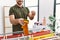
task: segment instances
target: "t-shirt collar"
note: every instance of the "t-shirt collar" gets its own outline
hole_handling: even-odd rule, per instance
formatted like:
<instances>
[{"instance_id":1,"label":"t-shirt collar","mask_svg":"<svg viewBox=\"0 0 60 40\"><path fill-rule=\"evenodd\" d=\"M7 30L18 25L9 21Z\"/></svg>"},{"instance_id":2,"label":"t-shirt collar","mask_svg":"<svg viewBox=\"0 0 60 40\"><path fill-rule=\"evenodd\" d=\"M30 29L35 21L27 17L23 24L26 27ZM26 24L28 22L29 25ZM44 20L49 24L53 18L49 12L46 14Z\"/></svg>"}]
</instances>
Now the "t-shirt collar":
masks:
<instances>
[{"instance_id":1,"label":"t-shirt collar","mask_svg":"<svg viewBox=\"0 0 60 40\"><path fill-rule=\"evenodd\" d=\"M16 4L15 6L19 8L24 8L22 7L24 6L20 7Z\"/></svg>"}]
</instances>

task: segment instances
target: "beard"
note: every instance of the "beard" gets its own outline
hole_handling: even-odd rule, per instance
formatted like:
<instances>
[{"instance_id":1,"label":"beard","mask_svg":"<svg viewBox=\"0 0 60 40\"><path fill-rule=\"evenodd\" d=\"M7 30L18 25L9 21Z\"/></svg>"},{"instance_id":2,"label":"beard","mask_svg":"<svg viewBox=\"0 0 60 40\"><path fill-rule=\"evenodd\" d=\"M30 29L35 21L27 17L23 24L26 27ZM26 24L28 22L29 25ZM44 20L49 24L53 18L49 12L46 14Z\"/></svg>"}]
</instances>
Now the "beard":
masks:
<instances>
[{"instance_id":1,"label":"beard","mask_svg":"<svg viewBox=\"0 0 60 40\"><path fill-rule=\"evenodd\" d=\"M22 5L22 4L19 0L17 3L18 5Z\"/></svg>"}]
</instances>

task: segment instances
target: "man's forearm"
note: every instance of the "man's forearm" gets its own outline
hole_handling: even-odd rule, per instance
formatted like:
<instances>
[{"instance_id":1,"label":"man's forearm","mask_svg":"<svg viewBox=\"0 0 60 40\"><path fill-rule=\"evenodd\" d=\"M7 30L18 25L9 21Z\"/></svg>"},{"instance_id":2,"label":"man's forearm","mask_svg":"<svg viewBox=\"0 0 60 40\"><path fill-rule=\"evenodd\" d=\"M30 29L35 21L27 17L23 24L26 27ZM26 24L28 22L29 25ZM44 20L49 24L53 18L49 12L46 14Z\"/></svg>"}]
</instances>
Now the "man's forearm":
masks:
<instances>
[{"instance_id":1,"label":"man's forearm","mask_svg":"<svg viewBox=\"0 0 60 40\"><path fill-rule=\"evenodd\" d=\"M18 19L15 19L10 22L14 25L15 25L19 24Z\"/></svg>"}]
</instances>

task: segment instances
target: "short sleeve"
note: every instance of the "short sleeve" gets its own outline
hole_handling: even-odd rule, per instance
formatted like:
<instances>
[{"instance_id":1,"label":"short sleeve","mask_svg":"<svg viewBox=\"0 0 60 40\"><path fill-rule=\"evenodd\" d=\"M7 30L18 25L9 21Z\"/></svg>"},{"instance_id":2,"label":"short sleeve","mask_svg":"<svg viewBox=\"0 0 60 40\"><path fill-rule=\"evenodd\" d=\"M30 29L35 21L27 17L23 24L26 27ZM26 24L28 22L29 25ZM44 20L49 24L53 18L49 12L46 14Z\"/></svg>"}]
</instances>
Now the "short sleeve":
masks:
<instances>
[{"instance_id":1,"label":"short sleeve","mask_svg":"<svg viewBox=\"0 0 60 40\"><path fill-rule=\"evenodd\" d=\"M26 7L28 14L30 12L28 8Z\"/></svg>"},{"instance_id":2,"label":"short sleeve","mask_svg":"<svg viewBox=\"0 0 60 40\"><path fill-rule=\"evenodd\" d=\"M9 11L9 16L12 15L13 15L14 11L12 6Z\"/></svg>"}]
</instances>

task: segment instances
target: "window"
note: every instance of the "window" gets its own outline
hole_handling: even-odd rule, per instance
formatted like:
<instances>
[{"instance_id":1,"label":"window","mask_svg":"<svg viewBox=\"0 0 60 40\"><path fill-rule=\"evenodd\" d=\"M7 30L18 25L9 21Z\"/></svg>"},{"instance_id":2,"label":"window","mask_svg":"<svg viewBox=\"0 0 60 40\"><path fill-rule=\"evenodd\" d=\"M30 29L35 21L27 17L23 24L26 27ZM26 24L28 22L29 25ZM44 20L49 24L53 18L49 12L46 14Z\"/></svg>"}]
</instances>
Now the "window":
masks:
<instances>
[{"instance_id":1,"label":"window","mask_svg":"<svg viewBox=\"0 0 60 40\"><path fill-rule=\"evenodd\" d=\"M56 0L56 3L60 3L60 0Z\"/></svg>"},{"instance_id":2,"label":"window","mask_svg":"<svg viewBox=\"0 0 60 40\"><path fill-rule=\"evenodd\" d=\"M55 13L56 17L56 25L55 23L56 32L58 32L60 33L60 4L60 0L56 0L56 15ZM58 30L59 30L59 31L58 31Z\"/></svg>"},{"instance_id":3,"label":"window","mask_svg":"<svg viewBox=\"0 0 60 40\"><path fill-rule=\"evenodd\" d=\"M38 4L38 0L25 0L25 6L37 6Z\"/></svg>"},{"instance_id":4,"label":"window","mask_svg":"<svg viewBox=\"0 0 60 40\"><path fill-rule=\"evenodd\" d=\"M60 19L60 5L56 5L56 15L57 19Z\"/></svg>"},{"instance_id":5,"label":"window","mask_svg":"<svg viewBox=\"0 0 60 40\"><path fill-rule=\"evenodd\" d=\"M31 12L33 9L36 13L35 18L32 20L31 21L28 17L29 22L28 26L30 27L27 28L31 29L33 26L34 22L38 21L37 20L38 15L37 17L38 13L38 0L24 0L24 4L26 8L27 6Z\"/></svg>"}]
</instances>

